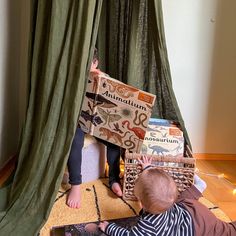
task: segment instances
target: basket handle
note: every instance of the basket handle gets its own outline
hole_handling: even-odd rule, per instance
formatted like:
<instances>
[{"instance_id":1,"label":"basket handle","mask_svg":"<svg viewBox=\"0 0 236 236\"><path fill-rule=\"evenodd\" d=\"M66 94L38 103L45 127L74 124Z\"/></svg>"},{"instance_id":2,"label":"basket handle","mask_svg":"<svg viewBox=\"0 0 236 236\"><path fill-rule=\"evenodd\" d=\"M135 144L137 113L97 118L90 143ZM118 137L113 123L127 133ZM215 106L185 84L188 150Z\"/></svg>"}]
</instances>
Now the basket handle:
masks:
<instances>
[{"instance_id":1,"label":"basket handle","mask_svg":"<svg viewBox=\"0 0 236 236\"><path fill-rule=\"evenodd\" d=\"M125 158L130 159L136 160L142 156L144 155L148 157L152 157L152 159L153 161L166 162L178 163L191 164L195 165L196 161L195 158L189 157L184 157L180 155L176 156L164 156L149 154L130 153L128 153L127 151L125 154Z\"/></svg>"}]
</instances>

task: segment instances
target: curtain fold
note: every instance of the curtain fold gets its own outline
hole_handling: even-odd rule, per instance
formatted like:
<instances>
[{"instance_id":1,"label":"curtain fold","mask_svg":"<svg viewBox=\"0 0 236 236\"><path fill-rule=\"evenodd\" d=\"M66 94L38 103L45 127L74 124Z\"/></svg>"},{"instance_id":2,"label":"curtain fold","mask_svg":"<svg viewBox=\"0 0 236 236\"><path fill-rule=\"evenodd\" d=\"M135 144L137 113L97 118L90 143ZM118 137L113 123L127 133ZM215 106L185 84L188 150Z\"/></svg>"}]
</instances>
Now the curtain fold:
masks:
<instances>
[{"instance_id":1,"label":"curtain fold","mask_svg":"<svg viewBox=\"0 0 236 236\"><path fill-rule=\"evenodd\" d=\"M157 97L152 116L172 120L179 122L184 134L185 140L191 149L191 144L188 135L173 89L167 51L165 40L164 26L161 0L104 0L98 35L98 47L100 63L101 68L112 77L143 90L156 94Z\"/></svg>"},{"instance_id":2,"label":"curtain fold","mask_svg":"<svg viewBox=\"0 0 236 236\"><path fill-rule=\"evenodd\" d=\"M34 0L32 3L32 14L30 56L29 74L30 84L30 95L25 126L20 151L17 168L10 194L9 206L6 212L1 212L0 229L1 235L36 235L48 216L61 182L63 171L66 165L70 148L76 127L87 76L94 50L102 3L102 0L93 0L89 1L85 0L70 0L66 1L62 0L45 1L41 0Z\"/></svg>"},{"instance_id":3,"label":"curtain fold","mask_svg":"<svg viewBox=\"0 0 236 236\"><path fill-rule=\"evenodd\" d=\"M61 181L64 169L66 165L79 114L84 92L87 77L96 41L99 53L100 68L114 78L157 95L157 99L152 116L179 121L184 132L186 143L191 146L175 96L172 84L164 33L161 0L47 0L32 0L32 14L29 65L29 76L30 85L28 110L21 145L17 168L11 189L8 207L5 211L0 211L0 235L36 235L40 228L46 221L52 206Z\"/></svg>"},{"instance_id":4,"label":"curtain fold","mask_svg":"<svg viewBox=\"0 0 236 236\"><path fill-rule=\"evenodd\" d=\"M165 37L163 16L162 9L162 0L148 0L149 15L148 17L150 36L152 38L153 46L153 51L155 56L157 71L157 77L156 94L158 94L157 99L159 103L158 107L162 107L162 113L161 117L179 122L184 134L185 142L191 150L192 148L191 143L185 126L184 121L179 108L172 85L171 75L169 63ZM159 90L162 93L158 93L158 88L162 88Z\"/></svg>"}]
</instances>

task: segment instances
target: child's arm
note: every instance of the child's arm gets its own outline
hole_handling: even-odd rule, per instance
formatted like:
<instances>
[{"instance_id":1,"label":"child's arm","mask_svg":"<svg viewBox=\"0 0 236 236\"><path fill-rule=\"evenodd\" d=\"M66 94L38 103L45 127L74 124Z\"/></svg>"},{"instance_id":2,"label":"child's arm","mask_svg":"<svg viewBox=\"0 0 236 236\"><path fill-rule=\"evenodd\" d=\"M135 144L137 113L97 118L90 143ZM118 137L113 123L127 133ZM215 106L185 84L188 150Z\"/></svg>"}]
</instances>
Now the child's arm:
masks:
<instances>
[{"instance_id":1,"label":"child's arm","mask_svg":"<svg viewBox=\"0 0 236 236\"><path fill-rule=\"evenodd\" d=\"M114 223L102 222L99 224L99 228L108 235L111 236L142 236L147 235L147 231L149 236L156 236L155 229L152 224L148 221L144 220L139 220L136 226L132 227L132 229L131 230L121 227Z\"/></svg>"},{"instance_id":2,"label":"child's arm","mask_svg":"<svg viewBox=\"0 0 236 236\"><path fill-rule=\"evenodd\" d=\"M144 155L142 155L141 159L138 159L138 161L141 166L143 171L146 169L151 168L149 167L153 167L152 162L152 157L148 157Z\"/></svg>"},{"instance_id":3,"label":"child's arm","mask_svg":"<svg viewBox=\"0 0 236 236\"><path fill-rule=\"evenodd\" d=\"M104 221L102 222L100 222L98 226L101 231L105 232L106 229L109 223L110 222Z\"/></svg>"}]
</instances>

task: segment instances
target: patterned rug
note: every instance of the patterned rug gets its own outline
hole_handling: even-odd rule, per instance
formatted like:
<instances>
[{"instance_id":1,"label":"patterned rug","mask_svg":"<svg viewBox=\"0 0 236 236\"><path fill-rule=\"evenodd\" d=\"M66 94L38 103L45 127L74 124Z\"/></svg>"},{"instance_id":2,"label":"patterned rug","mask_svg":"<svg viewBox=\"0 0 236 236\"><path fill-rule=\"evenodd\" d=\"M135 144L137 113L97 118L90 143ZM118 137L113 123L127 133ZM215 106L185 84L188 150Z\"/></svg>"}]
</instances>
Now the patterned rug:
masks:
<instances>
[{"instance_id":1,"label":"patterned rug","mask_svg":"<svg viewBox=\"0 0 236 236\"><path fill-rule=\"evenodd\" d=\"M87 183L81 185L82 195L82 204L81 208L77 209L73 209L69 208L66 204L66 195L70 187L70 185L62 186L58 193L53 207L47 222L41 230L40 236L47 236L52 235L52 228L67 225L67 229L70 230L70 225L79 225L83 228L87 224L82 224L80 223L97 222L103 220L120 219L137 216L140 210L138 202L134 201L126 201L121 198L117 198L113 193L108 187L107 180L106 178L101 179ZM205 198L201 198L200 201L205 205L220 219L228 222L230 220L224 212Z\"/></svg>"}]
</instances>

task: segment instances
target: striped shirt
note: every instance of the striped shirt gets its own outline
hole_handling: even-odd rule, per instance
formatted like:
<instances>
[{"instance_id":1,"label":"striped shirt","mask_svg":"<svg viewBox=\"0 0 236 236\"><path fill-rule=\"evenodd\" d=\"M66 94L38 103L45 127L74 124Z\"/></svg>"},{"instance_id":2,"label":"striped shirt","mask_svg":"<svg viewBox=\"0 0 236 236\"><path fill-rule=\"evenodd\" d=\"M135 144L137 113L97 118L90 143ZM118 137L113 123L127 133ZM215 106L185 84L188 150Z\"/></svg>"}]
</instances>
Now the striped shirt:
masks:
<instances>
[{"instance_id":1,"label":"striped shirt","mask_svg":"<svg viewBox=\"0 0 236 236\"><path fill-rule=\"evenodd\" d=\"M174 204L172 208L162 214L156 215L148 213L143 213L138 221L136 226L135 226L129 230L125 228L119 226L114 223L110 223L106 228L105 233L111 236L157 236L155 235L162 236L194 236L193 223L190 213L178 204Z\"/></svg>"}]
</instances>

